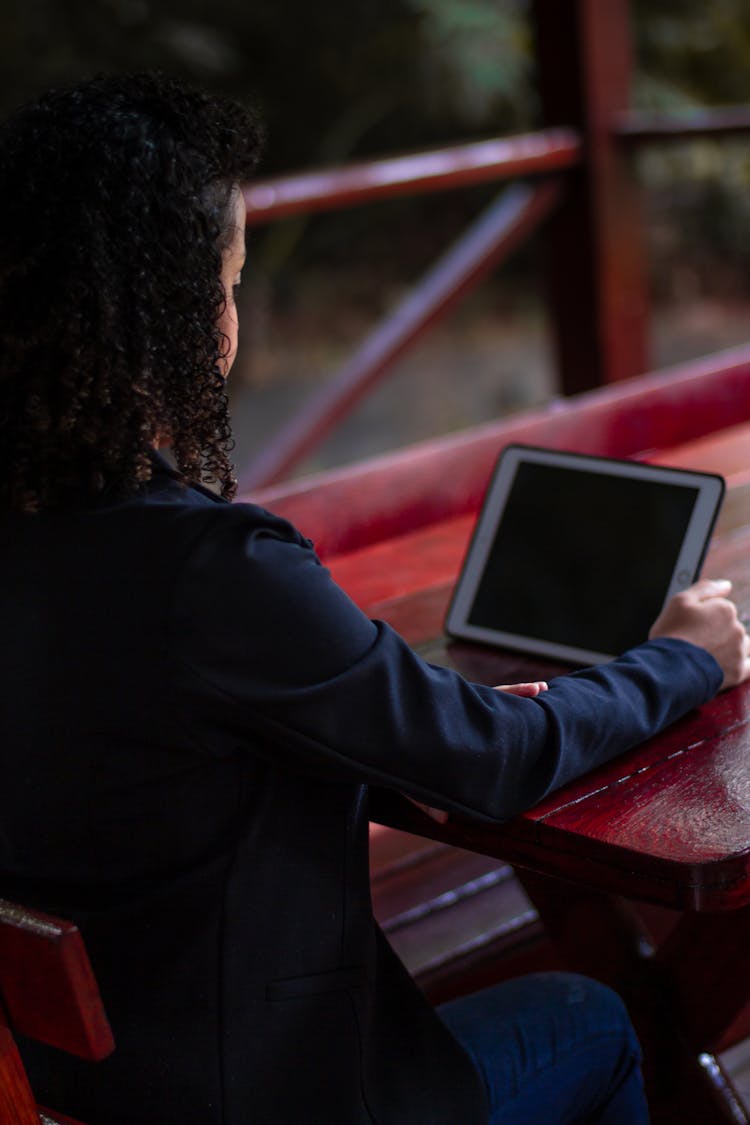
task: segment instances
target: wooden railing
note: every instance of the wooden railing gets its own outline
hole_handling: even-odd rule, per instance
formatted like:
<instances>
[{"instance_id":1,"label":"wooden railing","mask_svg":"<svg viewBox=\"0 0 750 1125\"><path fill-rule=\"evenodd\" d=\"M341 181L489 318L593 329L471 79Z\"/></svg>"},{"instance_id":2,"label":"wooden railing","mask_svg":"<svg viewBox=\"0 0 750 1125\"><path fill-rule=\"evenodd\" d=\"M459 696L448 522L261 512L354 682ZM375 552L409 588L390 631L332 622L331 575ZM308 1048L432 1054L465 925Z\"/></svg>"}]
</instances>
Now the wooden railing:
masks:
<instances>
[{"instance_id":1,"label":"wooden railing","mask_svg":"<svg viewBox=\"0 0 750 1125\"><path fill-rule=\"evenodd\" d=\"M249 225L324 210L333 210L395 196L453 189L518 177L553 172L578 164L581 159L581 140L574 129L559 128L507 138L493 139L430 151L356 163L344 167L325 169L256 182L244 189Z\"/></svg>"},{"instance_id":2,"label":"wooden railing","mask_svg":"<svg viewBox=\"0 0 750 1125\"><path fill-rule=\"evenodd\" d=\"M630 113L628 106L632 66L628 0L561 0L555 5L536 0L534 10L541 99L546 126L541 131L258 181L244 187L248 224L265 223L303 214L354 206L400 195L450 190L522 177L534 183L515 184L504 191L367 336L344 364L239 474L243 493L283 481L389 371L400 357L543 223L546 227L548 305L555 342L560 388L567 395L648 371L647 324L648 303L638 185L630 155L641 144L750 132L750 106L728 107L682 115Z\"/></svg>"}]
</instances>

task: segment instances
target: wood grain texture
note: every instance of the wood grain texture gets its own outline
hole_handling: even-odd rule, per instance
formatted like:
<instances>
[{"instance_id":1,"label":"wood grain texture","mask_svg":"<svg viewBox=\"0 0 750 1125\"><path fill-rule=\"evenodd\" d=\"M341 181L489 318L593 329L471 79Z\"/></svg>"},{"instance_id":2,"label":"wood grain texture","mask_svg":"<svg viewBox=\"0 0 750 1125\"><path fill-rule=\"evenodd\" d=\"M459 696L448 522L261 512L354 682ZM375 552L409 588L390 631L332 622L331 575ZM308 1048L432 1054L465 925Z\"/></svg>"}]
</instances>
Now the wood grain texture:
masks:
<instances>
[{"instance_id":1,"label":"wood grain texture","mask_svg":"<svg viewBox=\"0 0 750 1125\"><path fill-rule=\"evenodd\" d=\"M750 684L722 694L640 747L555 792L524 815L500 826L450 820L442 825L396 794L382 795L376 813L385 824L514 864L562 963L613 984L625 998L645 1050L647 1084L653 1120L660 1125L694 1120L706 1125L750 1120L714 1055L750 1032L750 756ZM733 425L670 442L665 439L643 453L653 462L720 473L727 478L728 492L703 573L732 578L734 595L743 616L750 616L750 424L736 413ZM409 630L409 603L420 604L450 578L450 533L461 525L445 520L445 526L415 531L405 542L421 557L411 573L394 571L395 585L388 590L388 544L378 547L379 584L368 585L365 547L348 569L345 560L339 572L352 593L391 601ZM436 612L431 639L422 616L412 638L425 657L454 667L472 679L486 684L553 676L567 669L501 650L446 641ZM430 557L434 545L435 584L431 586Z\"/></svg>"},{"instance_id":2,"label":"wood grain texture","mask_svg":"<svg viewBox=\"0 0 750 1125\"><path fill-rule=\"evenodd\" d=\"M543 862L563 877L575 876L577 863L593 885L627 892L629 886L643 898L672 907L732 910L750 897L750 769L746 758L750 739L750 684L716 699L648 743L562 789L501 830L464 826L470 846L523 863ZM472 518L463 515L331 559L332 574L368 612L379 611L430 659L455 668L474 681L490 683L555 676L567 667L485 647L425 638L440 630L442 615L470 533ZM750 475L742 457L750 447L750 425L746 422L649 455L654 462L723 473L729 482L729 503L706 565L706 572L731 577L741 611L750 611ZM451 839L461 843L461 829Z\"/></svg>"},{"instance_id":3,"label":"wood grain texture","mask_svg":"<svg viewBox=\"0 0 750 1125\"><path fill-rule=\"evenodd\" d=\"M453 585L473 529L474 515L464 515L436 523L419 530L409 532L327 560L327 564L335 580L365 607L413 598L419 591ZM435 622L433 618L432 629L434 635Z\"/></svg>"},{"instance_id":4,"label":"wood grain texture","mask_svg":"<svg viewBox=\"0 0 750 1125\"><path fill-rule=\"evenodd\" d=\"M6 1027L0 1026L0 1122L4 1125L39 1125L39 1119L34 1100L16 1045L10 1032Z\"/></svg>"},{"instance_id":5,"label":"wood grain texture","mask_svg":"<svg viewBox=\"0 0 750 1125\"><path fill-rule=\"evenodd\" d=\"M750 685L743 685L681 720L663 734L554 793L525 814L499 827L452 820L441 828L418 811L400 810L391 822L445 841L594 887L674 908L701 910L734 910L750 900ZM487 652L484 671L500 673Z\"/></svg>"},{"instance_id":6,"label":"wood grain texture","mask_svg":"<svg viewBox=\"0 0 750 1125\"><path fill-rule=\"evenodd\" d=\"M114 1044L96 983L81 936L76 927L51 916L0 899L0 992L12 1027L20 1033L88 1059L101 1059L112 1051Z\"/></svg>"}]
</instances>

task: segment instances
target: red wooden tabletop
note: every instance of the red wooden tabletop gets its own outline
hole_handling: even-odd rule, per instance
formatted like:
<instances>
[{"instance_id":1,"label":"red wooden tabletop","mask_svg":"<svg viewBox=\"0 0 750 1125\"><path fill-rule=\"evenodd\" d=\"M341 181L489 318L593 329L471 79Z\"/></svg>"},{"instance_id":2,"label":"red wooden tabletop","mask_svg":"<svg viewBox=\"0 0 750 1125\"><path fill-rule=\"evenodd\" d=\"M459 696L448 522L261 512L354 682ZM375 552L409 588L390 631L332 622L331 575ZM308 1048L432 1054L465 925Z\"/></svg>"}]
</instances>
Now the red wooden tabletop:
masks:
<instances>
[{"instance_id":1,"label":"red wooden tabletop","mask_svg":"<svg viewBox=\"0 0 750 1125\"><path fill-rule=\"evenodd\" d=\"M750 902L750 683L723 694L640 747L558 791L529 812L501 826L455 822L439 825L415 809L398 808L392 823L550 874L670 907L702 911L734 909ZM328 562L337 578L373 613L387 618L431 661L452 665L474 681L496 683L551 676L568 670L509 652L447 641L438 631L471 524L461 518ZM735 596L743 617L750 609L750 428L746 425L649 458L665 463L725 472L730 489L703 574L733 579Z\"/></svg>"}]
</instances>

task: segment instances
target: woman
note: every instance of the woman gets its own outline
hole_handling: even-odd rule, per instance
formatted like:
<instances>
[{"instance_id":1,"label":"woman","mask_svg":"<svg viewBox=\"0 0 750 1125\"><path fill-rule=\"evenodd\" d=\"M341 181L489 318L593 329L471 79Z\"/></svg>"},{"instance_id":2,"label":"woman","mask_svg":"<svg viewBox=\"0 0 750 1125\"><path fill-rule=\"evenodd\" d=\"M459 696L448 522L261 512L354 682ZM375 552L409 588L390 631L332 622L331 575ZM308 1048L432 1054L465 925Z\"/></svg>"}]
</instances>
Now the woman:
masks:
<instances>
[{"instance_id":1,"label":"woman","mask_svg":"<svg viewBox=\"0 0 750 1125\"><path fill-rule=\"evenodd\" d=\"M0 569L3 624L0 823L0 894L77 920L89 949L118 1045L112 1058L94 1067L29 1044L24 1051L38 1098L95 1125L159 1123L246 1125L475 1125L534 1121L635 1123L646 1120L635 1039L617 997L592 982L561 974L520 980L433 1013L372 921L367 872L367 784L393 787L433 806L497 820L513 815L571 777L636 743L750 672L748 640L722 583L703 583L668 605L648 641L615 662L518 695L493 691L422 663L389 628L365 619L320 566L309 543L284 521L251 505L233 505L225 383L236 351L237 319L233 295L244 262L244 217L237 183L251 174L259 144L253 123L235 106L157 76L99 79L48 95L14 115L0 131ZM176 470L156 450L169 444Z\"/></svg>"}]
</instances>

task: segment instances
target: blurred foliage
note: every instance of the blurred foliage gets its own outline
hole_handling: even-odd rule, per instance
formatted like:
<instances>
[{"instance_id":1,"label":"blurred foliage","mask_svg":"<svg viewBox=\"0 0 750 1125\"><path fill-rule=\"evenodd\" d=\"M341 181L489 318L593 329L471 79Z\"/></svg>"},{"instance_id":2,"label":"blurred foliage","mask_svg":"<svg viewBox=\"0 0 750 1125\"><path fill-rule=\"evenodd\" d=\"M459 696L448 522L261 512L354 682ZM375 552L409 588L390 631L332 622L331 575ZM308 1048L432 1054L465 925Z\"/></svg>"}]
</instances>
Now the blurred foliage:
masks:
<instances>
[{"instance_id":1,"label":"blurred foliage","mask_svg":"<svg viewBox=\"0 0 750 1125\"><path fill-rule=\"evenodd\" d=\"M4 0L0 13L0 102L6 107L44 86L93 72L159 67L256 103L269 129L268 169L305 165L321 156L321 148L349 150L370 125L406 101L411 82L409 60L416 52L420 18L401 0L351 0L338 4L280 3L272 0L69 0ZM399 124L411 139L417 126L402 117Z\"/></svg>"},{"instance_id":2,"label":"blurred foliage","mask_svg":"<svg viewBox=\"0 0 750 1125\"><path fill-rule=\"evenodd\" d=\"M678 109L700 104L742 103L748 100L748 75L750 71L750 8L745 0L632 0L633 23L639 70L633 99L638 108L661 109Z\"/></svg>"},{"instance_id":3,"label":"blurred foliage","mask_svg":"<svg viewBox=\"0 0 750 1125\"><path fill-rule=\"evenodd\" d=\"M524 0L352 0L312 4L304 0L211 0L4 0L0 8L0 109L8 108L46 86L98 71L156 67L175 72L256 103L268 127L269 142L265 168L271 171L367 152L445 141L474 129L511 128L529 120L533 97L527 74L530 48Z\"/></svg>"},{"instance_id":4,"label":"blurred foliage","mask_svg":"<svg viewBox=\"0 0 750 1125\"><path fill-rule=\"evenodd\" d=\"M9 0L0 3L0 110L6 109L46 86L95 72L160 67L256 104L268 128L264 174L535 127L538 118L528 0L293 0ZM632 0L637 59L633 99L636 108L686 110L701 105L750 101L750 4L744 0ZM741 142L703 142L650 149L639 159L650 191L657 272L685 254L695 260L696 277L713 262L719 272L747 273L742 254L750 238L750 169L747 147ZM412 273L481 206L490 193L488 188L389 203L278 225L255 237L256 262L283 287L286 268L319 259L346 266L353 253L369 253L374 272L388 273L396 248L402 273ZM671 286L668 279L658 282L666 294Z\"/></svg>"},{"instance_id":5,"label":"blurred foliage","mask_svg":"<svg viewBox=\"0 0 750 1125\"><path fill-rule=\"evenodd\" d=\"M647 146L638 158L649 209L653 287L657 298L685 299L706 294L724 298L748 294L748 246L750 242L750 137L743 139L707 139ZM633 0L633 27L638 65L633 86L633 106L637 109L688 113L699 106L750 103L750 7L745 0L714 0L709 4L693 0Z\"/></svg>"},{"instance_id":6,"label":"blurred foliage","mask_svg":"<svg viewBox=\"0 0 750 1125\"><path fill-rule=\"evenodd\" d=\"M424 86L422 97L434 114L454 116L457 105L465 123L486 127L491 121L496 129L532 128L538 105L533 77L533 44L527 4L524 0L410 0L412 7L421 14L423 21L421 69Z\"/></svg>"}]
</instances>

